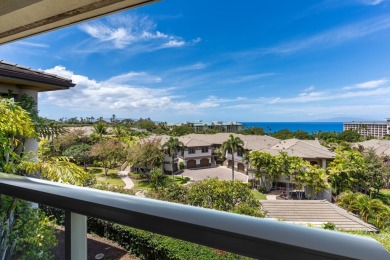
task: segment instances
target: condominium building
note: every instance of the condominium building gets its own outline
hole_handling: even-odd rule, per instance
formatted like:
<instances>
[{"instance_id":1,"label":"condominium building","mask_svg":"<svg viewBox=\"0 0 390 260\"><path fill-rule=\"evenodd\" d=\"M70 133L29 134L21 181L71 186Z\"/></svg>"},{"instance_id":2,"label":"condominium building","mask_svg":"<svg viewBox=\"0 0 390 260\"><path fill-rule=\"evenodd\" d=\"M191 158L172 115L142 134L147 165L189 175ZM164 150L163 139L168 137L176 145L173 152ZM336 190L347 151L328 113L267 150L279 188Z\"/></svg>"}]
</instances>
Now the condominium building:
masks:
<instances>
[{"instance_id":1,"label":"condominium building","mask_svg":"<svg viewBox=\"0 0 390 260\"><path fill-rule=\"evenodd\" d=\"M382 138L386 135L390 134L390 118L388 118L387 121L381 122L348 122L344 123L343 129L344 131L349 130L353 130L357 131L360 135L365 136L372 136L376 138Z\"/></svg>"},{"instance_id":2,"label":"condominium building","mask_svg":"<svg viewBox=\"0 0 390 260\"><path fill-rule=\"evenodd\" d=\"M235 121L231 121L225 122L219 121L205 122L201 120L197 120L199 121L180 123L171 123L167 125L174 129L175 127L183 125L187 125L191 127L193 127L195 132L199 132L212 129L215 129L221 132L235 132L244 129L244 125Z\"/></svg>"}]
</instances>

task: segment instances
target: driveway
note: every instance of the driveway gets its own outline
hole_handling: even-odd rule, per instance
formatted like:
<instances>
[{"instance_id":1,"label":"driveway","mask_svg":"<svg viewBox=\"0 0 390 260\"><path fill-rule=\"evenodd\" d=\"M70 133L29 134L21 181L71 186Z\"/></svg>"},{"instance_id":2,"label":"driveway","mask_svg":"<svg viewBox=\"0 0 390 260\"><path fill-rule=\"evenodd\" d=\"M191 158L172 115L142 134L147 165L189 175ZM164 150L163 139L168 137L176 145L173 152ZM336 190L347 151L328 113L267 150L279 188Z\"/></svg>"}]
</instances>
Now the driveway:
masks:
<instances>
[{"instance_id":1,"label":"driveway","mask_svg":"<svg viewBox=\"0 0 390 260\"><path fill-rule=\"evenodd\" d=\"M216 177L221 180L231 180L232 178L232 170L226 167L222 166L214 168L194 169L186 169L183 174L184 176L189 177L194 181L204 180L205 179L210 178L214 178ZM242 173L235 171L234 174L236 180L240 180L244 182L248 182L248 176Z\"/></svg>"}]
</instances>

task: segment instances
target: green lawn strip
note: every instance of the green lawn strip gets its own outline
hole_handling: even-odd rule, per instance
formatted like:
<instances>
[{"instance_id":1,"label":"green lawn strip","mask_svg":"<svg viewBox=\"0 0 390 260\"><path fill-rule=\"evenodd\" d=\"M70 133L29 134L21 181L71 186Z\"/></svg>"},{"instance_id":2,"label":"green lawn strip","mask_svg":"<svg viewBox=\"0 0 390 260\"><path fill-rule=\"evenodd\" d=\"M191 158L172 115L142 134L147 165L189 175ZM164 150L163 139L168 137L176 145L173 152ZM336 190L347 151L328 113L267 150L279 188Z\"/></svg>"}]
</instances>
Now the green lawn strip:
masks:
<instances>
[{"instance_id":1,"label":"green lawn strip","mask_svg":"<svg viewBox=\"0 0 390 260\"><path fill-rule=\"evenodd\" d=\"M379 233L371 232L353 231L349 231L345 233L348 233L363 236L372 238L376 240L382 244L389 252L390 250L390 232L387 232L383 231Z\"/></svg>"},{"instance_id":2,"label":"green lawn strip","mask_svg":"<svg viewBox=\"0 0 390 260\"><path fill-rule=\"evenodd\" d=\"M149 180L145 179L134 180L133 178L134 187L133 188L137 190L146 190L150 189L150 184Z\"/></svg>"},{"instance_id":3,"label":"green lawn strip","mask_svg":"<svg viewBox=\"0 0 390 260\"><path fill-rule=\"evenodd\" d=\"M151 188L150 186L150 182L148 179L144 178L145 179L132 179L132 180L134 184L134 189L147 190ZM174 176L174 182L180 185L182 185L191 180L189 179L191 178L187 177L182 178L181 176L177 175L178 176ZM168 182L172 182L172 176L167 175L166 177Z\"/></svg>"},{"instance_id":4,"label":"green lawn strip","mask_svg":"<svg viewBox=\"0 0 390 260\"><path fill-rule=\"evenodd\" d=\"M266 200L267 198L266 199L266 194L261 193L255 190L253 190L251 191L255 198L255 199L260 200Z\"/></svg>"},{"instance_id":5,"label":"green lawn strip","mask_svg":"<svg viewBox=\"0 0 390 260\"><path fill-rule=\"evenodd\" d=\"M174 176L174 179L175 183L179 184L180 185L186 184L186 183L190 181L190 179L191 178L187 177L182 178L181 176L177 175L178 176ZM172 180L171 176L170 179L171 180Z\"/></svg>"},{"instance_id":6,"label":"green lawn strip","mask_svg":"<svg viewBox=\"0 0 390 260\"><path fill-rule=\"evenodd\" d=\"M91 172L95 174L96 178L98 183L119 186L123 187L125 184L118 175L118 170L111 169L109 170L107 175L105 175L104 170L102 167L88 167L88 168Z\"/></svg>"}]
</instances>

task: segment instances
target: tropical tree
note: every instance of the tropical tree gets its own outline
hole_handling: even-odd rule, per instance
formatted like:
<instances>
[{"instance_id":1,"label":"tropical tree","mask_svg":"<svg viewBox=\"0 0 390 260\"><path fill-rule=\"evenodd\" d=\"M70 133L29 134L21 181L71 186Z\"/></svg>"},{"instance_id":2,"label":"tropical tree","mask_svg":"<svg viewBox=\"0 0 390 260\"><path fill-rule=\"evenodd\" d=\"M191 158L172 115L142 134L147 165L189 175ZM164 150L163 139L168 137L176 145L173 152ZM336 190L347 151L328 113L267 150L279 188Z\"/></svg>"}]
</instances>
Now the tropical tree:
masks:
<instances>
[{"instance_id":1,"label":"tropical tree","mask_svg":"<svg viewBox=\"0 0 390 260\"><path fill-rule=\"evenodd\" d=\"M386 205L379 199L373 199L366 195L359 193L355 193L351 191L347 191L340 194L337 198L337 204L342 207L353 213L358 214L365 222L369 222L373 224L377 227L381 229L390 229L390 208Z\"/></svg>"},{"instance_id":2,"label":"tropical tree","mask_svg":"<svg viewBox=\"0 0 390 260\"><path fill-rule=\"evenodd\" d=\"M308 168L305 172L303 181L308 191L308 194L310 198L315 199L317 198L318 193L328 188L329 186L328 182L327 181L327 176L325 170L317 165L312 165L308 167Z\"/></svg>"},{"instance_id":3,"label":"tropical tree","mask_svg":"<svg viewBox=\"0 0 390 260\"><path fill-rule=\"evenodd\" d=\"M107 129L108 127L106 122L102 120L100 120L94 124L93 123L94 134L95 132L98 136L99 134L100 139L102 139L102 136L106 134L107 134Z\"/></svg>"},{"instance_id":4,"label":"tropical tree","mask_svg":"<svg viewBox=\"0 0 390 260\"><path fill-rule=\"evenodd\" d=\"M117 123L113 126L112 131L113 129L113 134L120 139L126 135L126 130L123 124L121 123Z\"/></svg>"},{"instance_id":5,"label":"tropical tree","mask_svg":"<svg viewBox=\"0 0 390 260\"><path fill-rule=\"evenodd\" d=\"M174 168L175 162L174 164L178 152L183 150L184 148L184 144L175 137L170 137L167 142L164 143L162 147L168 153L171 158L172 176L172 180L174 180Z\"/></svg>"},{"instance_id":6,"label":"tropical tree","mask_svg":"<svg viewBox=\"0 0 390 260\"><path fill-rule=\"evenodd\" d=\"M357 150L345 150L337 147L335 159L331 162L328 168L328 173L333 185L333 187L337 194L348 189L352 191L359 191L358 185L360 187L359 178L363 175L366 170L367 166L365 163L363 155Z\"/></svg>"},{"instance_id":7,"label":"tropical tree","mask_svg":"<svg viewBox=\"0 0 390 260\"><path fill-rule=\"evenodd\" d=\"M214 209L255 216L263 216L262 212L260 211L259 202L254 198L248 185L239 181L221 181L215 178L213 179L208 179L194 183L189 186L190 189L188 195L188 204L201 207Z\"/></svg>"},{"instance_id":8,"label":"tropical tree","mask_svg":"<svg viewBox=\"0 0 390 260\"><path fill-rule=\"evenodd\" d=\"M159 187L164 187L166 183L166 177L163 173L163 172L161 168L155 168L150 171L150 180L151 186L154 190L158 190Z\"/></svg>"},{"instance_id":9,"label":"tropical tree","mask_svg":"<svg viewBox=\"0 0 390 260\"><path fill-rule=\"evenodd\" d=\"M86 144L90 143L90 138L86 135L86 131L81 129L76 129L76 128L58 136L54 137L53 143L49 142L48 145L53 145L54 149L54 151L53 152L51 146L50 148L51 156L60 155L67 149L73 145L77 145L81 143L86 143ZM40 140L44 140L44 137L43 139Z\"/></svg>"},{"instance_id":10,"label":"tropical tree","mask_svg":"<svg viewBox=\"0 0 390 260\"><path fill-rule=\"evenodd\" d=\"M105 171L105 175L107 175L109 169L115 162L120 161L124 159L124 149L121 143L118 142L112 139L108 139L110 140L101 141L95 144L91 147L90 155L96 157L102 161L104 170Z\"/></svg>"},{"instance_id":11,"label":"tropical tree","mask_svg":"<svg viewBox=\"0 0 390 260\"><path fill-rule=\"evenodd\" d=\"M137 167L140 173L150 177L149 172L152 169L159 167L163 164L164 160L164 154L160 144L161 140L162 139L156 138L152 139L146 139L138 141L137 144L130 146L127 150L127 159L133 166Z\"/></svg>"},{"instance_id":12,"label":"tropical tree","mask_svg":"<svg viewBox=\"0 0 390 260\"><path fill-rule=\"evenodd\" d=\"M222 148L225 155L226 151L227 151L231 152L232 156L232 163L233 161L232 168L232 180L234 180L234 153L238 151L239 149L243 149L244 143L239 137L235 137L234 135L230 134L229 137L229 139L222 143Z\"/></svg>"},{"instance_id":13,"label":"tropical tree","mask_svg":"<svg viewBox=\"0 0 390 260\"><path fill-rule=\"evenodd\" d=\"M272 155L266 152L262 151L254 150L249 153L250 160L251 164L255 169L255 176L256 178L265 189L269 189L267 187L269 182L271 182L270 175L266 175L271 166L274 159Z\"/></svg>"},{"instance_id":14,"label":"tropical tree","mask_svg":"<svg viewBox=\"0 0 390 260\"><path fill-rule=\"evenodd\" d=\"M27 138L32 138L36 137L35 126L29 115L37 115L34 113L29 113L25 110L17 103L8 99L0 99L0 171L17 174L34 174L39 172L43 178L75 184L83 184L86 174L83 170L65 159L59 158L44 159L40 158L37 161L35 156L30 156L24 149L24 143ZM25 256L27 255L31 258L47 257L47 251L53 244L54 239L52 231L55 229L49 227L47 218L40 218L43 216L38 209L32 209L29 204L18 199L0 194L0 259L9 259L13 258L16 250ZM26 108L34 109L30 102L29 105L24 104ZM38 251L41 256L36 256Z\"/></svg>"},{"instance_id":15,"label":"tropical tree","mask_svg":"<svg viewBox=\"0 0 390 260\"><path fill-rule=\"evenodd\" d=\"M375 154L375 151L371 149L365 150L361 152L355 149L350 150L336 149L336 153L335 160L329 165L328 169L332 182L336 189L337 193L348 190L355 192L359 192L376 197L382 187L386 186L388 172L389 170L386 162L386 158L382 158Z\"/></svg>"},{"instance_id":16,"label":"tropical tree","mask_svg":"<svg viewBox=\"0 0 390 260\"><path fill-rule=\"evenodd\" d=\"M82 143L83 144L74 145L65 150L63 153L64 156L71 158L79 162L79 163L82 162L84 166L84 170L86 170L86 163L90 156L91 145L86 144Z\"/></svg>"}]
</instances>

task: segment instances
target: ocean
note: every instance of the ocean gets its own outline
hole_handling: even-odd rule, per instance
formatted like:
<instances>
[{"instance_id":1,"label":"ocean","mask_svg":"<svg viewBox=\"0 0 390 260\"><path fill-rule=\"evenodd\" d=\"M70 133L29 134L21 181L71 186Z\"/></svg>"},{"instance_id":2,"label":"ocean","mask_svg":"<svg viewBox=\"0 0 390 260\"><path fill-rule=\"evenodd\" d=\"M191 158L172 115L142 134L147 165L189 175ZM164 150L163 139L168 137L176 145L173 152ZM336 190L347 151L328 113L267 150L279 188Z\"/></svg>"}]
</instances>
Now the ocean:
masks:
<instances>
[{"instance_id":1,"label":"ocean","mask_svg":"<svg viewBox=\"0 0 390 260\"><path fill-rule=\"evenodd\" d=\"M343 132L343 122L239 122L244 124L245 128L257 127L262 128L267 132L273 133L283 129L287 129L293 131L301 130L306 131L310 133L317 132Z\"/></svg>"}]
</instances>

